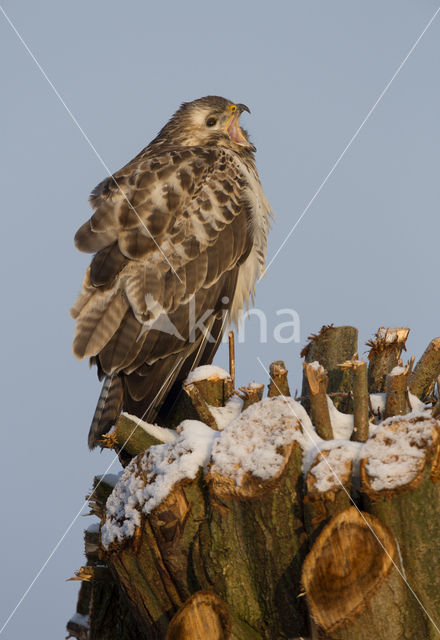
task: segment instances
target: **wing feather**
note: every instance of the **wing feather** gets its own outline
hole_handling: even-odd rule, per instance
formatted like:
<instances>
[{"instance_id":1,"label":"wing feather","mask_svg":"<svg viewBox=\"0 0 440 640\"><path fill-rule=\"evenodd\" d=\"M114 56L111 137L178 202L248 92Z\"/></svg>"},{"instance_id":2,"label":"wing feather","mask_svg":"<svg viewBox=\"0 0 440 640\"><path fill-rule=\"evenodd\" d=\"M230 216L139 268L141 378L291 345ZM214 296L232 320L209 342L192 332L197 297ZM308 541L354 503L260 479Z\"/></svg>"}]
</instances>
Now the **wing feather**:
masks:
<instances>
[{"instance_id":1,"label":"wing feather","mask_svg":"<svg viewBox=\"0 0 440 640\"><path fill-rule=\"evenodd\" d=\"M91 262L90 269L90 282L94 287L98 287L111 284L125 265L127 264L128 260L120 251L116 240L114 243L97 252Z\"/></svg>"},{"instance_id":2,"label":"wing feather","mask_svg":"<svg viewBox=\"0 0 440 640\"><path fill-rule=\"evenodd\" d=\"M85 284L72 313L78 317L73 350L78 357L97 356L103 372L107 374L122 372L130 377L137 371L147 372L161 359L191 353L201 338L200 330L189 346L191 311L196 322L209 308L215 316L223 290L235 289L238 268L252 246L252 237L249 230L245 180L231 153L225 149L190 147L165 152L150 158L142 154L114 176L121 189L110 178L102 182L93 192L90 200L95 212L90 220L81 227L76 236L77 246L84 251L97 252L91 263L89 280Z\"/></svg>"},{"instance_id":3,"label":"wing feather","mask_svg":"<svg viewBox=\"0 0 440 640\"><path fill-rule=\"evenodd\" d=\"M99 353L119 328L123 317L128 307L128 303L125 297L121 291L115 291L111 297L107 296L102 296L97 300L93 297L81 312L77 321L74 339L73 348L75 356L80 359L93 356Z\"/></svg>"}]
</instances>

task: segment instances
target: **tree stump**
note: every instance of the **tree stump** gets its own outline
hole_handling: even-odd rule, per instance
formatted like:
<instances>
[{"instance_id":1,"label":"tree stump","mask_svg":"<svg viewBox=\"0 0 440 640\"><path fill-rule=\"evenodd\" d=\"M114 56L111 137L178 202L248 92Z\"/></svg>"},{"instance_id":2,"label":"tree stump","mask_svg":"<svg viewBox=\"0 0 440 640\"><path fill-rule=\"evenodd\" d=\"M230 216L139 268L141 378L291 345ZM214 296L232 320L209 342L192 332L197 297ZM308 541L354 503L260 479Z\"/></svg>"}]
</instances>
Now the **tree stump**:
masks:
<instances>
[{"instance_id":1,"label":"tree stump","mask_svg":"<svg viewBox=\"0 0 440 640\"><path fill-rule=\"evenodd\" d=\"M136 417L123 415L103 445L116 448L126 466L121 474L95 477L89 500L92 512L100 523L86 532L86 564L74 577L82 582L76 613L67 624L70 637L92 640L215 640L378 640L440 640L440 443L439 400L432 383L438 370L435 339L411 374L412 362L404 368L399 360L409 329L379 330L370 354L368 379L366 364L358 359L353 327L324 327L311 341L304 368L308 394L301 404L289 396L288 372L281 360L272 364L268 398L263 398L263 384L253 383L234 392L231 376L213 367L190 376L166 428L139 422ZM334 410L331 400L338 397L353 408L353 417ZM369 411L373 401L388 416L385 420ZM381 396L368 394L367 381L375 392L381 388Z\"/></svg>"}]
</instances>

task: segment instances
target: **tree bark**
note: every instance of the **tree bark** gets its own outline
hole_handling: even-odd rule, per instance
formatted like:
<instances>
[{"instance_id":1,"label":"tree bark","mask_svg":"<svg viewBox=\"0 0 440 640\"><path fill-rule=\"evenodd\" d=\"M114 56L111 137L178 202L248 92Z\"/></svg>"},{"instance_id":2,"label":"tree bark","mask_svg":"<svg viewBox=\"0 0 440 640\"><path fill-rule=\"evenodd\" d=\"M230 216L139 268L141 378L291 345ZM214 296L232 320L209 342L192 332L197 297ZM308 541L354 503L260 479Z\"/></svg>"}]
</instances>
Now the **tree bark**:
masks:
<instances>
[{"instance_id":1,"label":"tree bark","mask_svg":"<svg viewBox=\"0 0 440 640\"><path fill-rule=\"evenodd\" d=\"M352 440L360 442L365 442L369 434L369 400L367 376L367 366L365 362L357 359L357 353L352 359L340 364L339 367L344 370L351 370L352 374L353 410L353 427Z\"/></svg>"},{"instance_id":2,"label":"tree bark","mask_svg":"<svg viewBox=\"0 0 440 640\"><path fill-rule=\"evenodd\" d=\"M411 393L424 400L432 391L436 381L440 373L440 337L432 340L414 369L410 377L409 389Z\"/></svg>"},{"instance_id":3,"label":"tree bark","mask_svg":"<svg viewBox=\"0 0 440 640\"><path fill-rule=\"evenodd\" d=\"M405 327L391 329L380 327L375 335L374 339L367 342L370 349L368 357L369 361L368 372L368 388L370 393L383 393L386 389L386 376L394 367L398 366L402 350L406 350L405 344L409 333L409 329Z\"/></svg>"},{"instance_id":4,"label":"tree bark","mask_svg":"<svg viewBox=\"0 0 440 640\"><path fill-rule=\"evenodd\" d=\"M205 515L205 507L200 485L200 474L195 481L184 481L177 484L168 496L148 517L142 519L142 524L133 537L120 544L114 543L109 550L103 550L104 557L116 574L133 609L140 629L145 636L154 640L163 638L173 616L191 594L199 588L190 563L192 545L200 523ZM140 467L138 473L142 474Z\"/></svg>"},{"instance_id":5,"label":"tree bark","mask_svg":"<svg viewBox=\"0 0 440 640\"><path fill-rule=\"evenodd\" d=\"M340 369L338 365L343 362L351 359L358 350L358 331L355 327L347 326L335 327L331 325L322 327L320 332L309 337L310 342L300 354L305 357L305 363L319 362L326 370L328 374L328 393L341 392L348 395L334 398L334 403L337 409L346 412L350 411L350 400L349 395L352 388L351 373ZM303 375L302 394L303 397L309 396L309 387L306 375Z\"/></svg>"},{"instance_id":6,"label":"tree bark","mask_svg":"<svg viewBox=\"0 0 440 640\"><path fill-rule=\"evenodd\" d=\"M400 367L393 369L386 377L386 394L385 417L387 418L392 416L403 415L407 413L408 409L408 379L409 367L407 366L406 368Z\"/></svg>"},{"instance_id":7,"label":"tree bark","mask_svg":"<svg viewBox=\"0 0 440 640\"><path fill-rule=\"evenodd\" d=\"M242 409L243 411L248 408L252 404L261 401L263 396L264 390L264 385L257 383L252 383L247 387L240 387L238 395L243 399L243 405Z\"/></svg>"},{"instance_id":8,"label":"tree bark","mask_svg":"<svg viewBox=\"0 0 440 640\"><path fill-rule=\"evenodd\" d=\"M279 475L267 481L258 480L249 474L239 487L233 479L213 473L208 474L207 480L209 487L211 518L202 524L195 550L195 572L203 589L215 583L217 592L229 603L233 617L244 621L259 633L259 638L269 639L304 634L306 629L302 604L297 598L300 591L300 569L304 551L305 536L299 504L302 450L297 443L293 443L282 450L284 461Z\"/></svg>"},{"instance_id":9,"label":"tree bark","mask_svg":"<svg viewBox=\"0 0 440 640\"><path fill-rule=\"evenodd\" d=\"M273 397L281 395L290 396L290 392L287 377L288 372L283 361L274 361L270 366L270 380L268 388L268 397Z\"/></svg>"},{"instance_id":10,"label":"tree bark","mask_svg":"<svg viewBox=\"0 0 440 640\"><path fill-rule=\"evenodd\" d=\"M76 612L80 615L79 619L74 617L67 623L67 629L69 636L82 640L139 640L139 629L117 581L113 577L107 566L103 566L99 551L99 531L97 527L93 527L84 532L85 551L87 566L80 569L74 579L81 580Z\"/></svg>"},{"instance_id":11,"label":"tree bark","mask_svg":"<svg viewBox=\"0 0 440 640\"><path fill-rule=\"evenodd\" d=\"M319 436L325 440L329 440L333 438L333 433L326 393L328 385L328 378L326 370L320 365L316 366L316 362L312 364L308 364L304 362L303 364L305 375L307 379L309 388L310 408L311 419Z\"/></svg>"},{"instance_id":12,"label":"tree bark","mask_svg":"<svg viewBox=\"0 0 440 640\"><path fill-rule=\"evenodd\" d=\"M329 521L331 517L350 506L351 502L350 497L352 482L353 465L351 458L339 462L335 456L336 449L329 450L323 449L315 458L307 474L305 483L306 491L304 499L304 521L308 536L309 545L312 545L318 535ZM316 474L319 467L320 484Z\"/></svg>"},{"instance_id":13,"label":"tree bark","mask_svg":"<svg viewBox=\"0 0 440 640\"><path fill-rule=\"evenodd\" d=\"M399 433L399 440L416 443L417 449L412 467L412 471L402 484L391 481L392 488L376 488L374 469L378 468L374 453L361 461L361 488L367 509L381 520L393 533L399 546L403 561L403 570L406 578L433 622L428 622L429 632L426 638L440 638L440 632L435 629L434 622L439 627L438 613L440 609L440 538L438 534L438 524L440 520L440 427L438 421L428 418L413 418L405 422L393 421L387 426L390 442L396 432ZM396 458L390 445L390 455L378 457L382 464L390 466L389 478L396 476ZM429 437L420 433L418 427L423 424L431 428ZM377 440L380 435L374 434L372 441ZM400 456L408 456L404 449Z\"/></svg>"}]
</instances>

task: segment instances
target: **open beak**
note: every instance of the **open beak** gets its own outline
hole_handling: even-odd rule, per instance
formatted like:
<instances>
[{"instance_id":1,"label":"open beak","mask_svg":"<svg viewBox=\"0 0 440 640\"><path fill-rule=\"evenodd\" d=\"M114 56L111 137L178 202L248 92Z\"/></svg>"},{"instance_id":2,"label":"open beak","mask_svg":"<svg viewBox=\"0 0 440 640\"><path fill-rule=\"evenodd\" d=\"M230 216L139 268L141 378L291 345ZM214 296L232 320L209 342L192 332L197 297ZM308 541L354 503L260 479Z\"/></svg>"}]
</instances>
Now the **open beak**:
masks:
<instances>
[{"instance_id":1,"label":"open beak","mask_svg":"<svg viewBox=\"0 0 440 640\"><path fill-rule=\"evenodd\" d=\"M241 130L239 124L239 118L242 112L246 111L250 114L250 109L246 105L242 104L236 104L229 107L231 109L232 113L231 117L227 120L226 127L226 131L230 139L239 145L251 149L252 151L256 151L255 146L249 142Z\"/></svg>"}]
</instances>

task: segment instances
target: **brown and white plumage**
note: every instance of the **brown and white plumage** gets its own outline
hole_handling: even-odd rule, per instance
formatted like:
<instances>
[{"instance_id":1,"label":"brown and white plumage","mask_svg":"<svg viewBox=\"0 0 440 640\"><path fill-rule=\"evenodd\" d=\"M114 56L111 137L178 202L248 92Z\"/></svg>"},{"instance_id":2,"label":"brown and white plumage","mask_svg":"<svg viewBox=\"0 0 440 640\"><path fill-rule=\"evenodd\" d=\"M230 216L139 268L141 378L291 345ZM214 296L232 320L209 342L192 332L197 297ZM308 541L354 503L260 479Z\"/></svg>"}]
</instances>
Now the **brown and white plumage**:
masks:
<instances>
[{"instance_id":1,"label":"brown and white plumage","mask_svg":"<svg viewBox=\"0 0 440 640\"><path fill-rule=\"evenodd\" d=\"M255 281L263 269L270 209L256 171L253 154L254 148L238 124L239 113L248 108L219 97L210 96L182 105L153 141L122 169L99 184L91 194L90 201L95 213L76 233L75 242L79 250L95 254L86 273L81 291L71 311L77 322L73 349L78 358L91 357L105 381L89 435L89 447L95 447L123 409L151 421L193 366L210 363L225 329L225 320L235 319L253 292ZM209 331L209 339L195 322Z\"/></svg>"}]
</instances>

